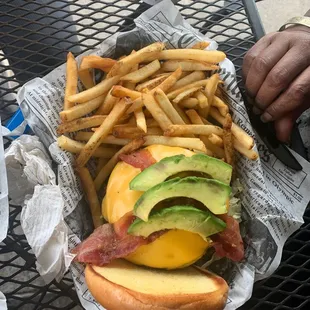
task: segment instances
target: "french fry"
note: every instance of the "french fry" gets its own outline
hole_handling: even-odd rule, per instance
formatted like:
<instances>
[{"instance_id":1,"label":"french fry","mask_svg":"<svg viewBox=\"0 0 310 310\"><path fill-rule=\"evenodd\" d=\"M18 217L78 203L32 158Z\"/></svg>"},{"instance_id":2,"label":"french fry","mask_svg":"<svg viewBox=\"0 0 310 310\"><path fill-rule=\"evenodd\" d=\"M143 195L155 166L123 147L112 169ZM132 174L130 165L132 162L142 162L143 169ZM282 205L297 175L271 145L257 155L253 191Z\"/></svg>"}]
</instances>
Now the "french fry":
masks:
<instances>
[{"instance_id":1,"label":"french fry","mask_svg":"<svg viewBox=\"0 0 310 310\"><path fill-rule=\"evenodd\" d=\"M177 95L173 100L174 103L179 103L181 101L190 97L202 88L200 87L194 87L189 89L188 89Z\"/></svg>"},{"instance_id":2,"label":"french fry","mask_svg":"<svg viewBox=\"0 0 310 310\"><path fill-rule=\"evenodd\" d=\"M220 97L214 96L212 104L212 106L217 107L221 115L225 117L229 111L229 110L228 106L219 98Z\"/></svg>"},{"instance_id":3,"label":"french fry","mask_svg":"<svg viewBox=\"0 0 310 310\"><path fill-rule=\"evenodd\" d=\"M110 70L117 61L109 58L105 58L95 55L89 55L83 57L80 64L79 69L81 71L88 69L99 69L105 72L109 72Z\"/></svg>"},{"instance_id":4,"label":"french fry","mask_svg":"<svg viewBox=\"0 0 310 310\"><path fill-rule=\"evenodd\" d=\"M208 79L204 79L204 80L197 81L182 87L174 90L168 93L167 96L170 100L175 98L181 93L189 89L196 87L204 87L207 83ZM165 92L166 94L166 91Z\"/></svg>"},{"instance_id":5,"label":"french fry","mask_svg":"<svg viewBox=\"0 0 310 310\"><path fill-rule=\"evenodd\" d=\"M102 139L107 136L114 126L124 114L126 110L129 106L129 102L124 99L115 104L111 112L103 122L100 126L98 130L93 134L91 138L80 153L76 161L78 167L84 166L92 155L100 145Z\"/></svg>"},{"instance_id":6,"label":"french fry","mask_svg":"<svg viewBox=\"0 0 310 310\"><path fill-rule=\"evenodd\" d=\"M96 228L102 225L103 223L101 216L101 206L96 190L94 182L89 171L86 167L81 167L76 170L80 178L85 195L86 193L86 198L89 204L90 209L94 226Z\"/></svg>"},{"instance_id":7,"label":"french fry","mask_svg":"<svg viewBox=\"0 0 310 310\"><path fill-rule=\"evenodd\" d=\"M190 109L197 108L199 104L198 99L196 98L189 98L185 99L179 102L178 104L183 107Z\"/></svg>"},{"instance_id":8,"label":"french fry","mask_svg":"<svg viewBox=\"0 0 310 310\"><path fill-rule=\"evenodd\" d=\"M143 103L150 112L155 120L157 121L162 130L166 130L172 123L171 121L163 111L157 103L152 94L142 94L142 101Z\"/></svg>"},{"instance_id":9,"label":"french fry","mask_svg":"<svg viewBox=\"0 0 310 310\"><path fill-rule=\"evenodd\" d=\"M147 132L147 128L145 116L142 109L138 109L140 110L136 110L134 113L137 126L139 129L146 133Z\"/></svg>"},{"instance_id":10,"label":"french fry","mask_svg":"<svg viewBox=\"0 0 310 310\"><path fill-rule=\"evenodd\" d=\"M136 86L136 83L129 81L125 80L127 81L121 81L123 87L128 88L126 89L134 90ZM137 71L139 69L139 65L138 64L134 65L131 69L131 72Z\"/></svg>"},{"instance_id":11,"label":"french fry","mask_svg":"<svg viewBox=\"0 0 310 310\"><path fill-rule=\"evenodd\" d=\"M138 83L143 80L144 80L153 74L161 68L160 63L157 59L152 62L133 72L127 74L120 79L123 80L129 81L133 83ZM170 70L173 71L175 70Z\"/></svg>"},{"instance_id":12,"label":"french fry","mask_svg":"<svg viewBox=\"0 0 310 310\"><path fill-rule=\"evenodd\" d=\"M78 73L79 78L86 89L87 89L91 88L95 86L93 79L93 73L88 69L84 69L86 70L79 70Z\"/></svg>"},{"instance_id":13,"label":"french fry","mask_svg":"<svg viewBox=\"0 0 310 310\"><path fill-rule=\"evenodd\" d=\"M258 158L258 154L255 151L247 149L244 145L243 145L235 138L234 137L233 142L234 148L240 153L247 157L248 159L255 160ZM217 155L216 157L220 158L220 159L225 157L225 155L223 149L221 149L212 144L213 145L210 145L210 141L206 141L206 143L204 142L208 149L212 149L213 153ZM202 117L199 118L202 120L202 123L198 123L201 124L211 124L211 123ZM234 127L234 122L232 126ZM200 137L203 141L202 137ZM198 113L195 111L194 111L194 112Z\"/></svg>"},{"instance_id":14,"label":"french fry","mask_svg":"<svg viewBox=\"0 0 310 310\"><path fill-rule=\"evenodd\" d=\"M209 42L205 41L202 41L198 42L191 47L191 49L196 49L203 50L209 46L210 44Z\"/></svg>"},{"instance_id":15,"label":"french fry","mask_svg":"<svg viewBox=\"0 0 310 310\"><path fill-rule=\"evenodd\" d=\"M249 159L252 160L256 160L258 157L258 153L251 149L252 150L249 150L242 145L239 141L234 138L234 146L235 150L236 150L240 153L245 156Z\"/></svg>"},{"instance_id":16,"label":"french fry","mask_svg":"<svg viewBox=\"0 0 310 310\"><path fill-rule=\"evenodd\" d=\"M103 102L98 109L95 114L98 115L105 115L109 114L113 107L119 100L119 98L115 97L111 94L111 90L110 90L105 98Z\"/></svg>"},{"instance_id":17,"label":"french fry","mask_svg":"<svg viewBox=\"0 0 310 310\"><path fill-rule=\"evenodd\" d=\"M205 79L205 75L204 72L200 71L195 71L191 73L180 79L175 83L173 87L170 88L170 92L171 91L175 90L184 86L186 86L194 82Z\"/></svg>"},{"instance_id":18,"label":"french fry","mask_svg":"<svg viewBox=\"0 0 310 310\"><path fill-rule=\"evenodd\" d=\"M187 110L186 113L190 120L192 124L199 125L204 125L204 124L197 112L197 111L193 110L195 109L189 109L191 110Z\"/></svg>"},{"instance_id":19,"label":"french fry","mask_svg":"<svg viewBox=\"0 0 310 310\"><path fill-rule=\"evenodd\" d=\"M231 165L234 166L234 158L235 158L233 142L233 138L231 130L232 128L232 119L230 114L228 112L225 117L225 121L223 127L223 139L225 156L226 162Z\"/></svg>"},{"instance_id":20,"label":"french fry","mask_svg":"<svg viewBox=\"0 0 310 310\"><path fill-rule=\"evenodd\" d=\"M184 111L181 106L178 106L180 105L176 103L172 103L173 106L178 113L181 117L185 123L186 124L190 124L190 120L188 118L185 112Z\"/></svg>"},{"instance_id":21,"label":"french fry","mask_svg":"<svg viewBox=\"0 0 310 310\"><path fill-rule=\"evenodd\" d=\"M151 89L150 94L154 94L154 93L156 89L160 89L166 92L175 84L180 77L182 73L181 67L180 69L179 67L178 69L167 77L162 83L152 90ZM139 99L136 99L132 106L128 109L127 114L131 113L136 110L143 107L143 105L142 98L137 98Z\"/></svg>"},{"instance_id":22,"label":"french fry","mask_svg":"<svg viewBox=\"0 0 310 310\"><path fill-rule=\"evenodd\" d=\"M71 52L70 51L67 55L66 72L66 84L65 89L64 106L64 110L66 110L74 106L75 101L70 101L69 99L71 96L76 94L77 90L78 77L77 66L76 60Z\"/></svg>"},{"instance_id":23,"label":"french fry","mask_svg":"<svg viewBox=\"0 0 310 310\"><path fill-rule=\"evenodd\" d=\"M96 170L96 175L98 175L98 174L103 167L105 165L106 165L109 160L110 159L102 158L98 158L98 160Z\"/></svg>"},{"instance_id":24,"label":"french fry","mask_svg":"<svg viewBox=\"0 0 310 310\"><path fill-rule=\"evenodd\" d=\"M118 97L120 98L125 97L129 97L133 100L134 100L141 97L141 93L124 87L122 86L117 85L112 88L111 93L114 97Z\"/></svg>"},{"instance_id":25,"label":"french fry","mask_svg":"<svg viewBox=\"0 0 310 310\"><path fill-rule=\"evenodd\" d=\"M208 117L210 108L211 107L208 101L207 100L207 105L203 108L199 107L198 109L199 113L201 116L202 117L206 119Z\"/></svg>"},{"instance_id":26,"label":"french fry","mask_svg":"<svg viewBox=\"0 0 310 310\"><path fill-rule=\"evenodd\" d=\"M119 75L123 76L129 72L133 66L142 62L147 59L153 57L155 61L160 51L164 49L164 44L162 43L158 42L147 46L132 54L126 57L119 61L113 66L108 74L108 77L111 77Z\"/></svg>"},{"instance_id":27,"label":"french fry","mask_svg":"<svg viewBox=\"0 0 310 310\"><path fill-rule=\"evenodd\" d=\"M223 148L217 146L210 142L206 136L200 136L200 138L204 143L207 149L211 151L213 155L211 155L219 159L223 159L225 155L224 150Z\"/></svg>"},{"instance_id":28,"label":"french fry","mask_svg":"<svg viewBox=\"0 0 310 310\"><path fill-rule=\"evenodd\" d=\"M136 83L128 82L130 81L123 81L121 82L122 84L123 85L119 84L125 88L132 90L136 89L135 88Z\"/></svg>"},{"instance_id":29,"label":"french fry","mask_svg":"<svg viewBox=\"0 0 310 310\"><path fill-rule=\"evenodd\" d=\"M159 127L159 125L157 121L155 119L151 118L152 119L147 119L146 122L147 127L150 128L155 127ZM144 114L146 114L145 111ZM148 111L147 109L146 111Z\"/></svg>"},{"instance_id":30,"label":"french fry","mask_svg":"<svg viewBox=\"0 0 310 310\"><path fill-rule=\"evenodd\" d=\"M205 93L208 99L208 102L212 107L213 103L216 90L218 88L219 80L220 82L219 74L213 74L209 79L205 87Z\"/></svg>"},{"instance_id":31,"label":"french fry","mask_svg":"<svg viewBox=\"0 0 310 310\"><path fill-rule=\"evenodd\" d=\"M59 125L57 129L57 134L59 135L63 134L67 132L73 132L95 126L99 126L103 122L106 117L107 116L90 116L92 117L87 117L74 120L70 122L66 122Z\"/></svg>"},{"instance_id":32,"label":"french fry","mask_svg":"<svg viewBox=\"0 0 310 310\"><path fill-rule=\"evenodd\" d=\"M76 141L80 141L87 142L93 134L93 132L79 131L81 132L77 132L74 136L74 138Z\"/></svg>"},{"instance_id":33,"label":"french fry","mask_svg":"<svg viewBox=\"0 0 310 310\"><path fill-rule=\"evenodd\" d=\"M236 139L238 141L246 148L249 150L251 150L253 148L254 144L254 139L250 136L242 129L237 125L234 123L232 123L232 127L231 129L232 133ZM219 123L223 125L224 125L225 119L218 111L216 108L211 107L210 110L210 116L214 119Z\"/></svg>"},{"instance_id":34,"label":"french fry","mask_svg":"<svg viewBox=\"0 0 310 310\"><path fill-rule=\"evenodd\" d=\"M202 91L198 91L195 95L195 96L197 99L199 103L200 108L205 108L209 106L208 102L208 98L206 96Z\"/></svg>"},{"instance_id":35,"label":"french fry","mask_svg":"<svg viewBox=\"0 0 310 310\"><path fill-rule=\"evenodd\" d=\"M122 81L122 86L126 88L131 90L135 90L136 85L137 84L129 81ZM138 67L138 65L135 66Z\"/></svg>"},{"instance_id":36,"label":"french fry","mask_svg":"<svg viewBox=\"0 0 310 310\"><path fill-rule=\"evenodd\" d=\"M68 99L70 102L77 103L84 103L91 100L96 98L108 92L112 86L119 82L120 76L114 76L114 77L107 79L104 80L99 83L95 86L91 88L74 95L69 96Z\"/></svg>"},{"instance_id":37,"label":"french fry","mask_svg":"<svg viewBox=\"0 0 310 310\"><path fill-rule=\"evenodd\" d=\"M60 118L62 122L66 122L74 120L84 116L92 112L98 108L102 103L103 102L106 95L107 94L103 94L102 96L96 98L82 104L77 105L72 107L67 110L62 111L58 114L60 114Z\"/></svg>"},{"instance_id":38,"label":"french fry","mask_svg":"<svg viewBox=\"0 0 310 310\"><path fill-rule=\"evenodd\" d=\"M207 150L204 144L200 139L196 138L178 137L174 137L156 136L150 135L152 136L145 136L145 141L144 145L146 146L155 144L159 144L169 146L174 146L186 148L200 151L205 153L208 151Z\"/></svg>"},{"instance_id":39,"label":"french fry","mask_svg":"<svg viewBox=\"0 0 310 310\"><path fill-rule=\"evenodd\" d=\"M121 145L124 145L126 144L131 140L127 139L123 139L117 138L112 135L108 135L108 136L101 140L101 144ZM86 142L92 137L93 133L91 132L87 132L79 131L75 136L75 140L78 141Z\"/></svg>"},{"instance_id":40,"label":"french fry","mask_svg":"<svg viewBox=\"0 0 310 310\"><path fill-rule=\"evenodd\" d=\"M95 179L94 183L95 185L96 190L99 191L104 182L108 177L111 173L118 162L119 160L119 156L122 154L128 154L140 148L145 142L145 138L141 137L140 138L133 140L126 145L117 152L101 170Z\"/></svg>"},{"instance_id":41,"label":"french fry","mask_svg":"<svg viewBox=\"0 0 310 310\"><path fill-rule=\"evenodd\" d=\"M165 94L161 89L157 89L154 94L154 96L159 105L164 112L172 122L174 124L186 124L178 113L173 106L170 101Z\"/></svg>"},{"instance_id":42,"label":"french fry","mask_svg":"<svg viewBox=\"0 0 310 310\"><path fill-rule=\"evenodd\" d=\"M224 158L224 150L221 148L212 144L208 139L207 136L204 136L200 135L199 137L203 142L208 150L209 150L214 154L212 155L220 159ZM187 110L186 113L190 119L193 124L199 125L203 125L204 123L202 119L195 110Z\"/></svg>"},{"instance_id":43,"label":"french fry","mask_svg":"<svg viewBox=\"0 0 310 310\"><path fill-rule=\"evenodd\" d=\"M135 116L131 116L126 124L122 124L125 126L137 126L137 124Z\"/></svg>"},{"instance_id":44,"label":"french fry","mask_svg":"<svg viewBox=\"0 0 310 310\"><path fill-rule=\"evenodd\" d=\"M213 144L222 148L223 148L224 144L223 146L223 139L217 135L213 134L212 134L208 136L209 141Z\"/></svg>"},{"instance_id":45,"label":"french fry","mask_svg":"<svg viewBox=\"0 0 310 310\"><path fill-rule=\"evenodd\" d=\"M205 135L208 136L213 133L219 135L219 136L223 136L223 129L217 126L213 125L171 125L165 130L164 131L164 135L167 136L179 136L191 134L201 135Z\"/></svg>"},{"instance_id":46,"label":"french fry","mask_svg":"<svg viewBox=\"0 0 310 310\"><path fill-rule=\"evenodd\" d=\"M57 140L58 146L62 149L74 154L78 154L82 151L85 146L85 144L84 143L73 140L68 137L61 135L63 136L58 137ZM115 149L111 148L108 148L100 146L93 152L92 156L95 157L111 158L115 152Z\"/></svg>"},{"instance_id":47,"label":"french fry","mask_svg":"<svg viewBox=\"0 0 310 310\"><path fill-rule=\"evenodd\" d=\"M209 63L214 64L216 64L224 60L226 57L225 53L224 53L220 51L209 51L194 49L172 49L168 50L164 50L160 52L155 56L152 56L147 59L150 61L155 59L162 60L195 60Z\"/></svg>"},{"instance_id":48,"label":"french fry","mask_svg":"<svg viewBox=\"0 0 310 310\"><path fill-rule=\"evenodd\" d=\"M180 68L178 68L163 81L156 89L160 89L166 93L169 90L173 87L180 78L182 75L182 69Z\"/></svg>"},{"instance_id":49,"label":"french fry","mask_svg":"<svg viewBox=\"0 0 310 310\"><path fill-rule=\"evenodd\" d=\"M138 91L142 91L144 89L151 90L157 86L164 81L167 77L166 75L161 75L163 76L159 76L147 81L136 86L136 90Z\"/></svg>"},{"instance_id":50,"label":"french fry","mask_svg":"<svg viewBox=\"0 0 310 310\"><path fill-rule=\"evenodd\" d=\"M163 134L163 132L161 128L157 127L148 128L147 133L143 132L143 131L136 127L132 127L126 126L128 127L114 127L112 133L114 137L124 139L131 139L147 135L159 135Z\"/></svg>"},{"instance_id":51,"label":"french fry","mask_svg":"<svg viewBox=\"0 0 310 310\"><path fill-rule=\"evenodd\" d=\"M166 77L166 78L172 73L170 72L165 72L161 69L157 71L152 77L156 78L159 77ZM182 73L180 78L182 78L183 72Z\"/></svg>"},{"instance_id":52,"label":"french fry","mask_svg":"<svg viewBox=\"0 0 310 310\"><path fill-rule=\"evenodd\" d=\"M204 62L197 61L191 60L182 60L184 61L176 60L168 60L162 65L162 69L165 71L173 71L180 67L183 71L194 71L198 70L201 71L211 71L219 69L219 66L212 64Z\"/></svg>"}]
</instances>

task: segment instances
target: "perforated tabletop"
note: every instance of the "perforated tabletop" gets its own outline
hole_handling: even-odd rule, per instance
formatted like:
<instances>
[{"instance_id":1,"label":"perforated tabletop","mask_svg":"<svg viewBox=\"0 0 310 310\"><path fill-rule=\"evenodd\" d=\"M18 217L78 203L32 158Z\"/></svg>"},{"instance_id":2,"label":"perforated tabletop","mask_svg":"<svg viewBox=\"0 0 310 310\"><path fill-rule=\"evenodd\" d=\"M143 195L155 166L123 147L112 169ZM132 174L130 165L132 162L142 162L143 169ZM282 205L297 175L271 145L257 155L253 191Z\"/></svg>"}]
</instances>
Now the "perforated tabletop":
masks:
<instances>
[{"instance_id":1,"label":"perforated tabletop","mask_svg":"<svg viewBox=\"0 0 310 310\"><path fill-rule=\"evenodd\" d=\"M101 41L118 31L125 31L133 27L133 19L150 6L139 1L91 0L73 0L63 1L39 0L33 1L11 0L0 2L0 113L4 124L17 108L15 94L20 85L35 77L42 77L64 61L69 50L77 54L96 47ZM0 289L6 296L9 309L81 309L69 272L59 284L55 281L46 286L35 269L35 258L22 232L19 219L21 207L10 205L10 226L8 236L0 246ZM182 0L175 2L181 13L197 30L208 35L219 43L219 49L224 51L236 66L238 79L241 87L241 66L243 57L248 50L262 34L262 30L253 0L230 0L226 1L210 0ZM310 246L307 242L310 238L310 210L305 215L305 224L302 229L289 239L284 250L282 263L276 274L268 279L256 284L252 299L241 309L310 309L310 262Z\"/></svg>"}]
</instances>

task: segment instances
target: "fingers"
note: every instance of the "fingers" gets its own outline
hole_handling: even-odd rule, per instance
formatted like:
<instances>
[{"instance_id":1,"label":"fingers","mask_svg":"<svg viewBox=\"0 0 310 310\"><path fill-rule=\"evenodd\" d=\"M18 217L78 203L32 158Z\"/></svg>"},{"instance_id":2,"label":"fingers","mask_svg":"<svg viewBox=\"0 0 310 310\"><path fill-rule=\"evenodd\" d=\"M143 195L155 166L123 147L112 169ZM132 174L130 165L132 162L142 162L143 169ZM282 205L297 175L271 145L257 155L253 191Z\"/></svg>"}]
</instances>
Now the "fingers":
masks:
<instances>
[{"instance_id":1,"label":"fingers","mask_svg":"<svg viewBox=\"0 0 310 310\"><path fill-rule=\"evenodd\" d=\"M288 88L289 84L302 72L308 67L309 63L308 57L305 57L305 53L301 53L299 49L292 47L284 56L271 70L268 74L266 78L263 82L255 98L256 106L262 110L264 110L279 96L281 92ZM257 85L260 82L257 76L256 81ZM272 45L267 49L267 51L271 49Z\"/></svg>"},{"instance_id":2,"label":"fingers","mask_svg":"<svg viewBox=\"0 0 310 310\"><path fill-rule=\"evenodd\" d=\"M299 109L303 104L306 97L310 92L310 67L309 67L301 73L290 85L288 89L277 98L264 112L261 117L262 122L268 122L276 120L281 118L288 113ZM309 108L310 102L306 102Z\"/></svg>"},{"instance_id":3,"label":"fingers","mask_svg":"<svg viewBox=\"0 0 310 310\"><path fill-rule=\"evenodd\" d=\"M283 118L279 120L275 121L275 123L274 124L278 140L283 142L288 143L290 140L291 133L296 120L299 117L295 118L296 117L292 118L292 115L288 115Z\"/></svg>"},{"instance_id":4,"label":"fingers","mask_svg":"<svg viewBox=\"0 0 310 310\"><path fill-rule=\"evenodd\" d=\"M270 72L287 52L289 49L289 41L279 40L279 36L278 39L274 40L271 44L260 52L252 62L250 69L247 76L245 85L249 95L253 97L256 97L262 86L266 78Z\"/></svg>"},{"instance_id":5,"label":"fingers","mask_svg":"<svg viewBox=\"0 0 310 310\"><path fill-rule=\"evenodd\" d=\"M274 124L278 140L288 143L290 140L291 133L294 125L296 121L299 117L308 107L308 100L306 99L300 108L286 115L282 118L278 120L276 120Z\"/></svg>"},{"instance_id":6,"label":"fingers","mask_svg":"<svg viewBox=\"0 0 310 310\"><path fill-rule=\"evenodd\" d=\"M259 54L271 44L272 37L273 37L275 33L271 33L265 36L261 39L249 50L244 58L242 71L243 69L243 74L244 80L246 80L252 63Z\"/></svg>"}]
</instances>

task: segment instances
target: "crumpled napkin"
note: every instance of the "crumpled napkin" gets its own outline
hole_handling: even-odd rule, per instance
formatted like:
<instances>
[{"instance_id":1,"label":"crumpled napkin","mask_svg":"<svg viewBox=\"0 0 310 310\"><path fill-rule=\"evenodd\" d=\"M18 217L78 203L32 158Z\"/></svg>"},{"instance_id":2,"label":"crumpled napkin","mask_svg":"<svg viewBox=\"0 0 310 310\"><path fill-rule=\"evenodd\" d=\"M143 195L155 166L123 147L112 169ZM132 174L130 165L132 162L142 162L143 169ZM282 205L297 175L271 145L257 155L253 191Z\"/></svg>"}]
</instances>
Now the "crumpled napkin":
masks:
<instances>
[{"instance_id":1,"label":"crumpled napkin","mask_svg":"<svg viewBox=\"0 0 310 310\"><path fill-rule=\"evenodd\" d=\"M13 144L5 151L5 159L8 179L10 203L23 206L21 214L21 225L28 242L37 258L36 267L38 271L46 283L48 283L55 279L59 281L67 270L74 256L68 253L68 228L63 217L64 203L60 188L56 183L56 176L52 168L52 162L43 145L36 136L23 135L11 143Z\"/></svg>"},{"instance_id":2,"label":"crumpled napkin","mask_svg":"<svg viewBox=\"0 0 310 310\"><path fill-rule=\"evenodd\" d=\"M34 188L37 185L49 184L56 185L56 177L51 167L51 160L43 145L36 136L23 135L13 141L9 148L5 152L5 161L6 165L9 191L10 203L14 205L22 205L26 196L26 195L33 194Z\"/></svg>"},{"instance_id":3,"label":"crumpled napkin","mask_svg":"<svg viewBox=\"0 0 310 310\"><path fill-rule=\"evenodd\" d=\"M34 195L28 200L26 200L21 215L21 225L29 243L37 259L36 268L47 284L55 278L58 282L71 263L70 257L72 256L68 253L68 228L64 221L62 212L64 204L60 189L57 185L37 185L34 189Z\"/></svg>"}]
</instances>

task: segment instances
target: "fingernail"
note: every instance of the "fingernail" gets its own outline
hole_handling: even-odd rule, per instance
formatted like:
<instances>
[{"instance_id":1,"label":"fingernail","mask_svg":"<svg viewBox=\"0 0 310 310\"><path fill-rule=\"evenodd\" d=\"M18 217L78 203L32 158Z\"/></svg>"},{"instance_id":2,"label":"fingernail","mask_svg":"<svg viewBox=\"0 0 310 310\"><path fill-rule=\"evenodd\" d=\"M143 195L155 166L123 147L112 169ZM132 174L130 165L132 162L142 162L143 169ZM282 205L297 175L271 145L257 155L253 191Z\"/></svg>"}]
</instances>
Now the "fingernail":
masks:
<instances>
[{"instance_id":1,"label":"fingernail","mask_svg":"<svg viewBox=\"0 0 310 310\"><path fill-rule=\"evenodd\" d=\"M256 107L253 108L253 112L255 115L259 115L262 114L262 110L261 110Z\"/></svg>"},{"instance_id":2,"label":"fingernail","mask_svg":"<svg viewBox=\"0 0 310 310\"><path fill-rule=\"evenodd\" d=\"M265 123L272 121L272 116L267 112L265 112L261 117L261 121Z\"/></svg>"}]
</instances>

